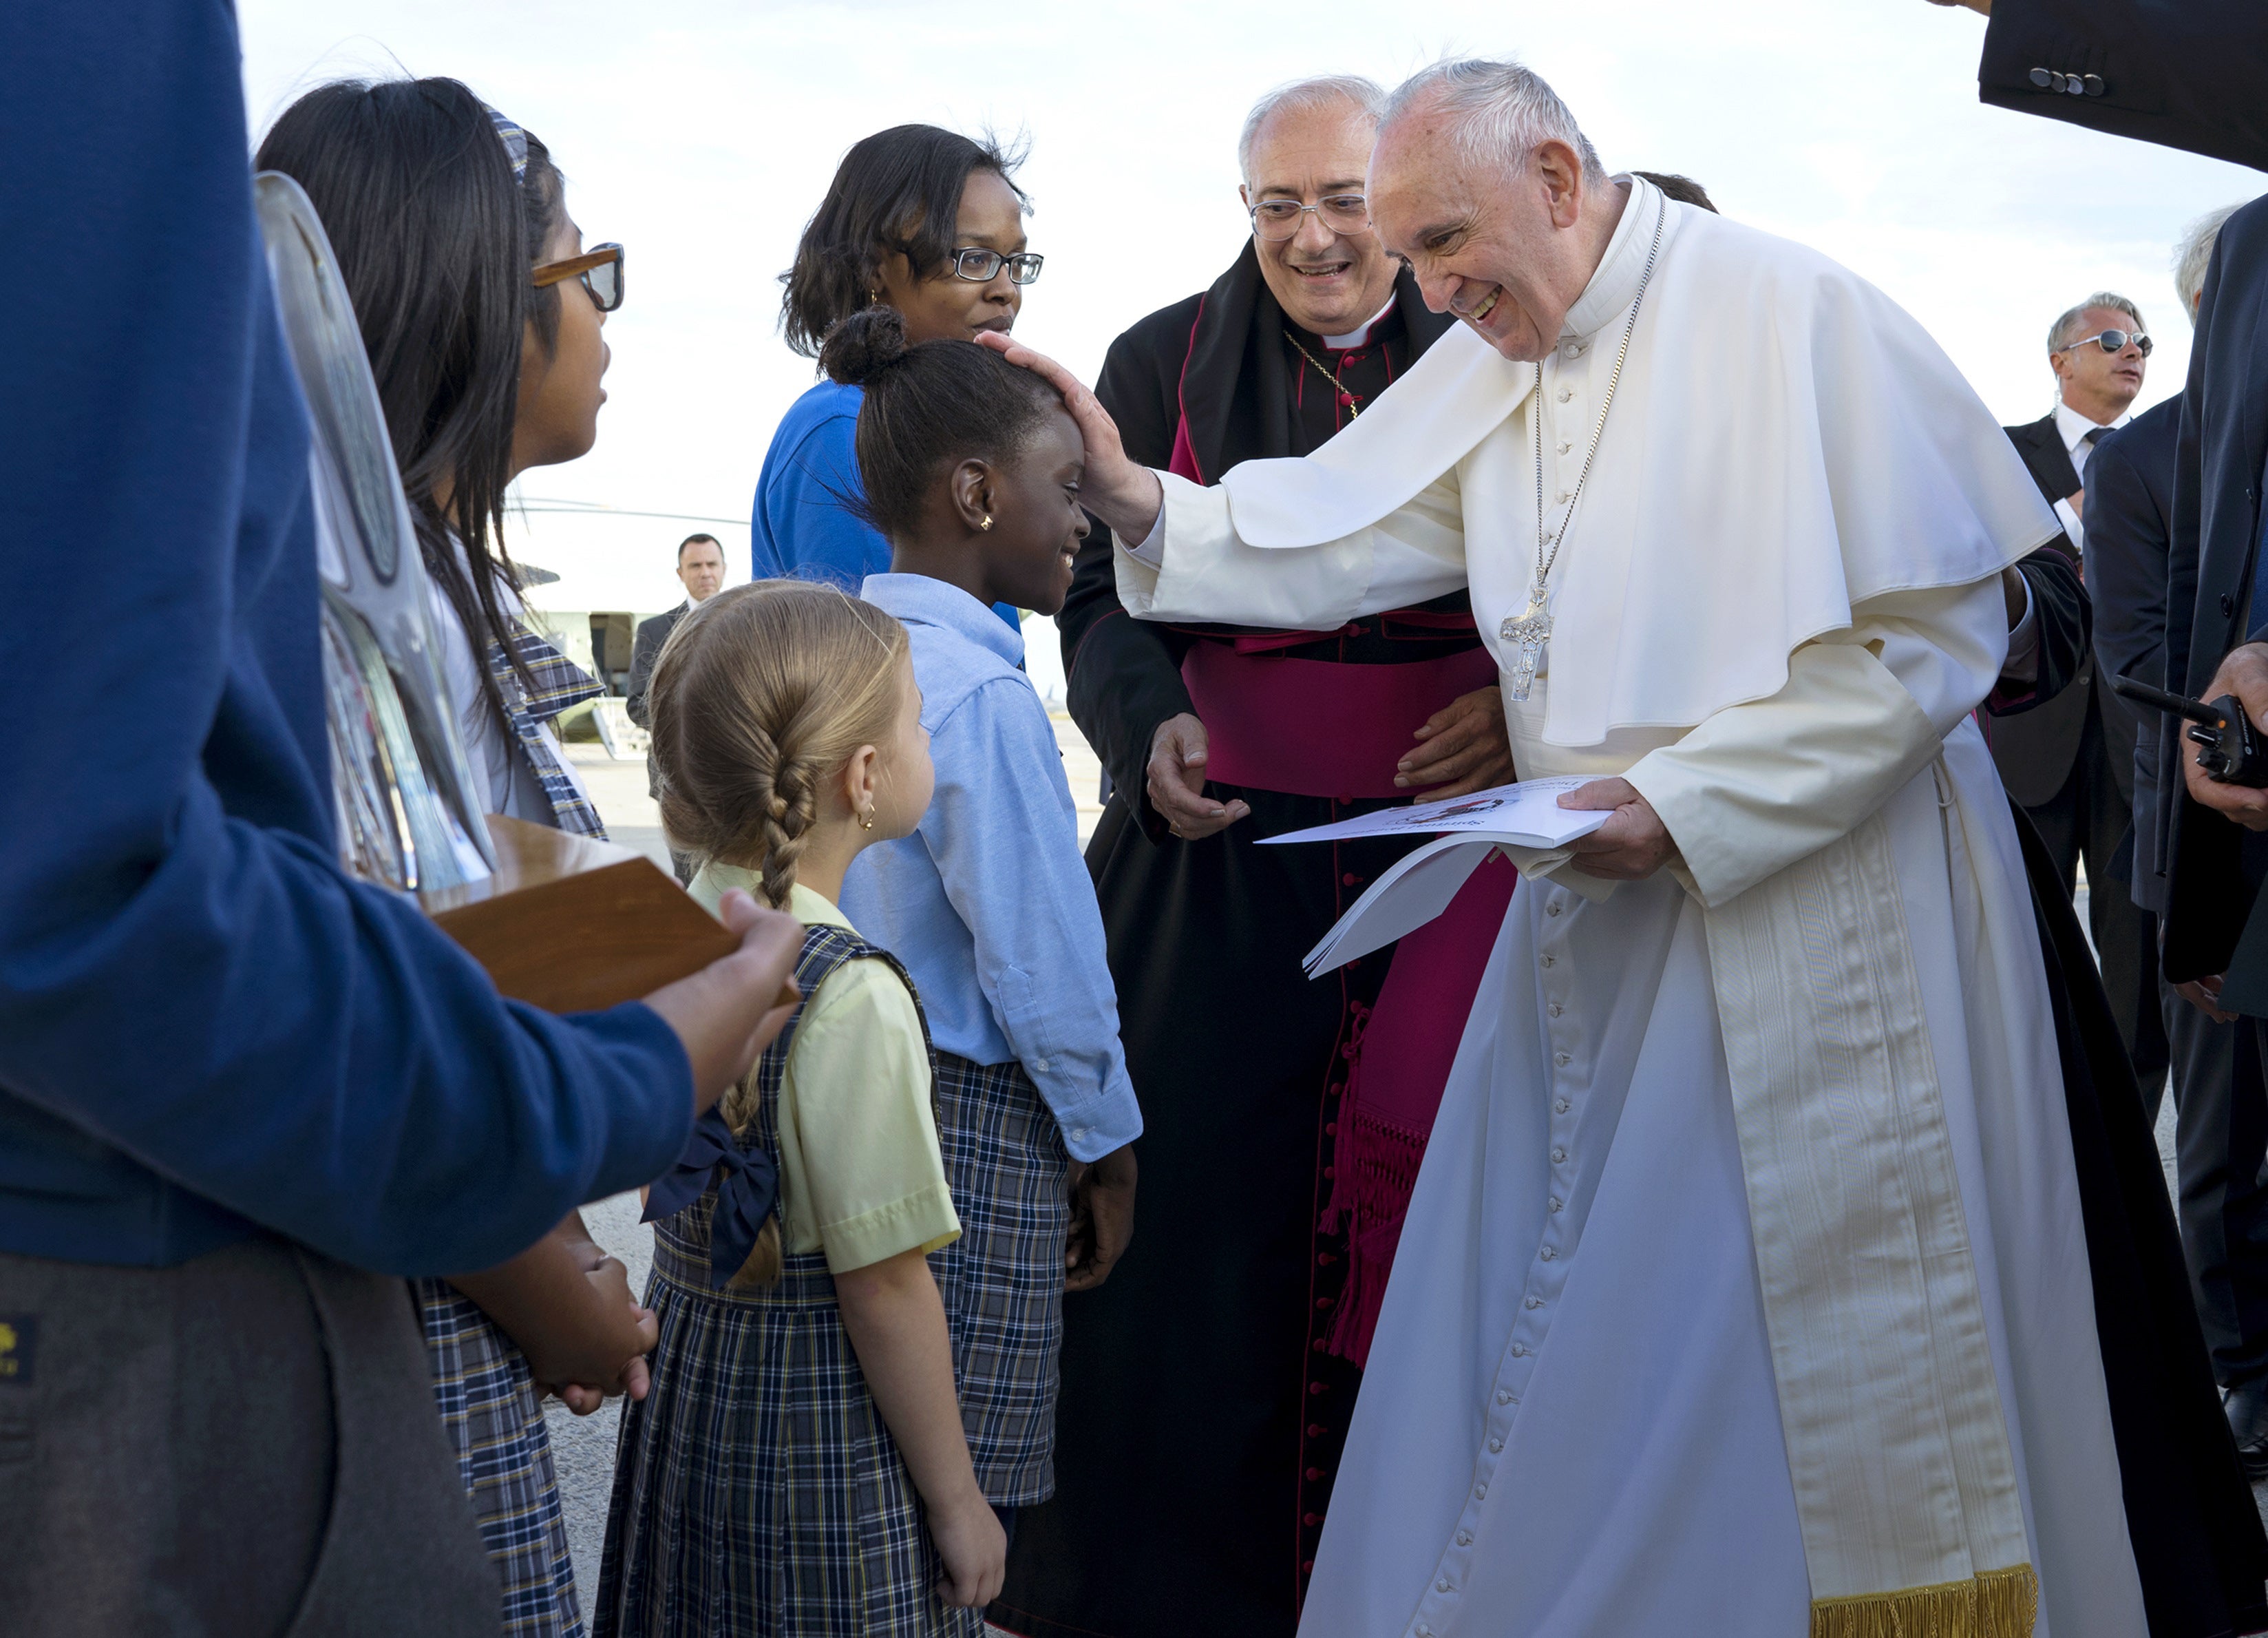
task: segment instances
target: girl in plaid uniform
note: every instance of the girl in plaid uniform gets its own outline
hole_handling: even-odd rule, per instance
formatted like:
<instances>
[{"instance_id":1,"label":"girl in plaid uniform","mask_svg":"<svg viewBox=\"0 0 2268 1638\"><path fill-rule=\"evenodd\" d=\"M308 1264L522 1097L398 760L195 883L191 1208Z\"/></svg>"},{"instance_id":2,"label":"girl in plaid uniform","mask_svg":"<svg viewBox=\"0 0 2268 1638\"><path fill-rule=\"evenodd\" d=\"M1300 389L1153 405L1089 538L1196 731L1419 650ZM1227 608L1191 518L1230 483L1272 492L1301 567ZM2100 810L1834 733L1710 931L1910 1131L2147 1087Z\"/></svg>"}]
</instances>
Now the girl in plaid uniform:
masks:
<instances>
[{"instance_id":1,"label":"girl in plaid uniform","mask_svg":"<svg viewBox=\"0 0 2268 1638\"><path fill-rule=\"evenodd\" d=\"M602 835L595 812L559 750L549 721L600 687L526 626L499 536L504 486L525 468L572 460L592 446L608 354L600 328L621 296L620 262L585 253L545 146L452 79L325 85L294 103L263 139L256 164L297 179L322 218L360 321L435 597L445 669L485 809L587 835ZM541 1398L549 1390L585 1414L612 1391L642 1392L655 1322L632 1298L623 1265L596 1247L577 1213L520 1257L491 1271L414 1281L438 1406L501 1588L502 1629L512 1638L581 1638L583 1629Z\"/></svg>"},{"instance_id":2,"label":"girl in plaid uniform","mask_svg":"<svg viewBox=\"0 0 2268 1638\"><path fill-rule=\"evenodd\" d=\"M936 792L911 836L867 853L846 879L846 909L907 965L920 987L939 1057L940 1129L962 1240L934 1260L954 1327L962 1413L980 1481L997 1507L1019 1509L1052 1494L1054 1426L1064 1291L1100 1283L1127 1242L1140 1114L1124 1064L1101 917L1078 843L1076 811L1047 712L1023 669L1024 642L990 605L1052 613L1061 608L1087 524L1078 500L1084 453L1077 429L1053 387L983 347L955 338L911 343L900 313L878 306L838 323L821 348L822 368L863 390L856 441L865 511L892 544L892 572L866 578L860 596L905 623L936 770ZM963 278L1006 265L984 237L960 238Z\"/></svg>"},{"instance_id":3,"label":"girl in plaid uniform","mask_svg":"<svg viewBox=\"0 0 2268 1638\"><path fill-rule=\"evenodd\" d=\"M705 861L691 889L705 904L740 886L807 926L797 980L806 1000L749 1078L698 1125L683 1162L650 1192L647 1216L658 1223L651 1303L661 1319L650 1392L623 1420L594 1624L601 1638L728 1633L768 1638L919 1634L975 1638L1004 1575L1005 1533L979 1487L962 1428L946 1309L926 1258L961 1236L933 1117L933 1066L923 1012L902 966L864 940L836 907L845 870L865 847L909 833L932 794L932 769L903 626L873 607L818 585L772 580L725 591L688 613L666 646L651 682L653 743L670 836Z\"/></svg>"}]
</instances>

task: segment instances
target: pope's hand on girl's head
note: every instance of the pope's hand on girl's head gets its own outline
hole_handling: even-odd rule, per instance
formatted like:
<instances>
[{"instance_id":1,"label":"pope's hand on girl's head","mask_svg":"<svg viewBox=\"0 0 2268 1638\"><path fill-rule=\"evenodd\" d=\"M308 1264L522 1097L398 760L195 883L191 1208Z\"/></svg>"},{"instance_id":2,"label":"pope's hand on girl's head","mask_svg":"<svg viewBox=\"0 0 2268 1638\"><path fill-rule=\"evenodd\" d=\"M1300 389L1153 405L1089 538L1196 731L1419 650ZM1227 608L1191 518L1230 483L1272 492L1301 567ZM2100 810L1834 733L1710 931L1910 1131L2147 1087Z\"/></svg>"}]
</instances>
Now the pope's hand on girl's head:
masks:
<instances>
[{"instance_id":1,"label":"pope's hand on girl's head","mask_svg":"<svg viewBox=\"0 0 2268 1638\"><path fill-rule=\"evenodd\" d=\"M998 332L987 332L977 336L977 343L995 349L1010 363L1038 373L1059 392L1081 435L1086 465L1080 484L1080 501L1090 513L1126 541L1138 543L1148 538L1162 507L1163 490L1155 474L1127 458L1116 423L1090 390L1066 367Z\"/></svg>"},{"instance_id":2,"label":"pope's hand on girl's head","mask_svg":"<svg viewBox=\"0 0 2268 1638\"><path fill-rule=\"evenodd\" d=\"M1501 694L1494 684L1458 697L1415 731L1420 745L1399 762L1395 784L1425 801L1445 800L1509 783L1515 778Z\"/></svg>"},{"instance_id":3,"label":"pope's hand on girl's head","mask_svg":"<svg viewBox=\"0 0 2268 1638\"><path fill-rule=\"evenodd\" d=\"M757 1056L784 1028L792 1007L780 1004L784 992L792 994L792 975L801 948L804 929L792 916L759 907L746 892L735 889L725 895L718 911L726 928L740 938L740 947L731 955L644 998L677 1034L692 1066L696 1115L716 1105L726 1089L747 1074Z\"/></svg>"}]
</instances>

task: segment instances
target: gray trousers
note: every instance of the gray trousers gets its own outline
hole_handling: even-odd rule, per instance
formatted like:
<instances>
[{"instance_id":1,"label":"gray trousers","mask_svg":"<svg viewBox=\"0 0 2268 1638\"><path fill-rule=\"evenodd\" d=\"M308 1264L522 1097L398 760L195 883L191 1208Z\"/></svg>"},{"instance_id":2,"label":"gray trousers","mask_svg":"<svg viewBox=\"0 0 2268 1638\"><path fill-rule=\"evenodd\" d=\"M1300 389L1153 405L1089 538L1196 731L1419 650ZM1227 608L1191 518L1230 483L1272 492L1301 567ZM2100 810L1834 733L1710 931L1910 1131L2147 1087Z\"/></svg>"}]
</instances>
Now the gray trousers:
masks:
<instances>
[{"instance_id":1,"label":"gray trousers","mask_svg":"<svg viewBox=\"0 0 2268 1638\"><path fill-rule=\"evenodd\" d=\"M2163 1017L2172 1057L2171 1081L2176 1106L2177 1215L2194 1296L2216 1379L2226 1388L2268 1375L2268 1180L2262 1176L2268 1155L2268 1088L2264 1088L2261 1022L2249 1019L2223 1026L2209 1020L2168 986L2162 986ZM2154 1124L2159 1099L2146 1093L2145 1107Z\"/></svg>"},{"instance_id":2,"label":"gray trousers","mask_svg":"<svg viewBox=\"0 0 2268 1638\"><path fill-rule=\"evenodd\" d=\"M0 1253L0 1623L14 1633L114 1638L493 1638L501 1627L501 1597L436 1412L423 1347L404 1282L356 1271L277 1241L260 1239L161 1270L76 1264Z\"/></svg>"}]
</instances>

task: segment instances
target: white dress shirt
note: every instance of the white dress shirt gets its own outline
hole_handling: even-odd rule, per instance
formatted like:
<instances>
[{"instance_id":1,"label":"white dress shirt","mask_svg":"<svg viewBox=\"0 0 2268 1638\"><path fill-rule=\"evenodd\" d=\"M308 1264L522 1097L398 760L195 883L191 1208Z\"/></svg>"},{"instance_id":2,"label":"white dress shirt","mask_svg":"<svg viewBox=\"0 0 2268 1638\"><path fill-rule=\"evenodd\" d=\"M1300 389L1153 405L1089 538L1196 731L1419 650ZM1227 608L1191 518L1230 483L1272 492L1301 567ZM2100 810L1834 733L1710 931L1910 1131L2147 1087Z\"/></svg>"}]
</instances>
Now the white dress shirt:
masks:
<instances>
[{"instance_id":1,"label":"white dress shirt","mask_svg":"<svg viewBox=\"0 0 2268 1638\"><path fill-rule=\"evenodd\" d=\"M2088 433L2097 430L2098 424L2058 401L2054 413L2057 428L2084 489L2087 467L2094 447L2085 440ZM2075 548L2084 552L2084 530L2080 517L2066 498L2058 498L2053 507ZM2105 432L2124 426L2133 417L2128 411L2100 429Z\"/></svg>"}]
</instances>

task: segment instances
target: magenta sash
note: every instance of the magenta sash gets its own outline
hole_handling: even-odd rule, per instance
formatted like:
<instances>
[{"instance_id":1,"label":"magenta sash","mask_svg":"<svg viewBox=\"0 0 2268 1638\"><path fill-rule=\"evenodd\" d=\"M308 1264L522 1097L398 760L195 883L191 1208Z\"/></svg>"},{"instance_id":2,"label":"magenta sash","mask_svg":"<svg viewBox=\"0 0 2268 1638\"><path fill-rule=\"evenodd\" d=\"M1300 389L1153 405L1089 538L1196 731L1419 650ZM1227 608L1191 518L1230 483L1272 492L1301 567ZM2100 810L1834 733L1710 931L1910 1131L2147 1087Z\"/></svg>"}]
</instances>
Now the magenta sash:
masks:
<instances>
[{"instance_id":1,"label":"magenta sash","mask_svg":"<svg viewBox=\"0 0 2268 1638\"><path fill-rule=\"evenodd\" d=\"M1375 665L1295 660L1266 652L1266 647L1322 639L1328 633L1294 633L1278 638L1239 638L1234 646L1204 638L1193 645L1182 664L1183 679L1208 738L1207 778L1216 782L1287 793L1354 800L1410 796L1394 784L1398 760L1418 746L1414 731L1454 699L1491 684L1498 672L1487 650L1476 648L1413 663Z\"/></svg>"},{"instance_id":2,"label":"magenta sash","mask_svg":"<svg viewBox=\"0 0 2268 1638\"><path fill-rule=\"evenodd\" d=\"M1416 1177L1457 1049L1518 874L1500 854L1479 868L1439 919L1399 941L1374 1007L1355 1007L1338 1048L1349 1068L1337 1116L1322 1231L1348 1234L1349 1275L1325 1343L1331 1351L1360 1365L1366 1361ZM1492 684L1498 668L1484 648L1404 664L1349 664L1289 659L1270 651L1331 635L1289 632L1196 642L1183 662L1183 677L1209 742L1208 778L1248 788L1348 800L1409 797L1393 784L1396 762L1417 745L1413 730L1459 697Z\"/></svg>"}]
</instances>

